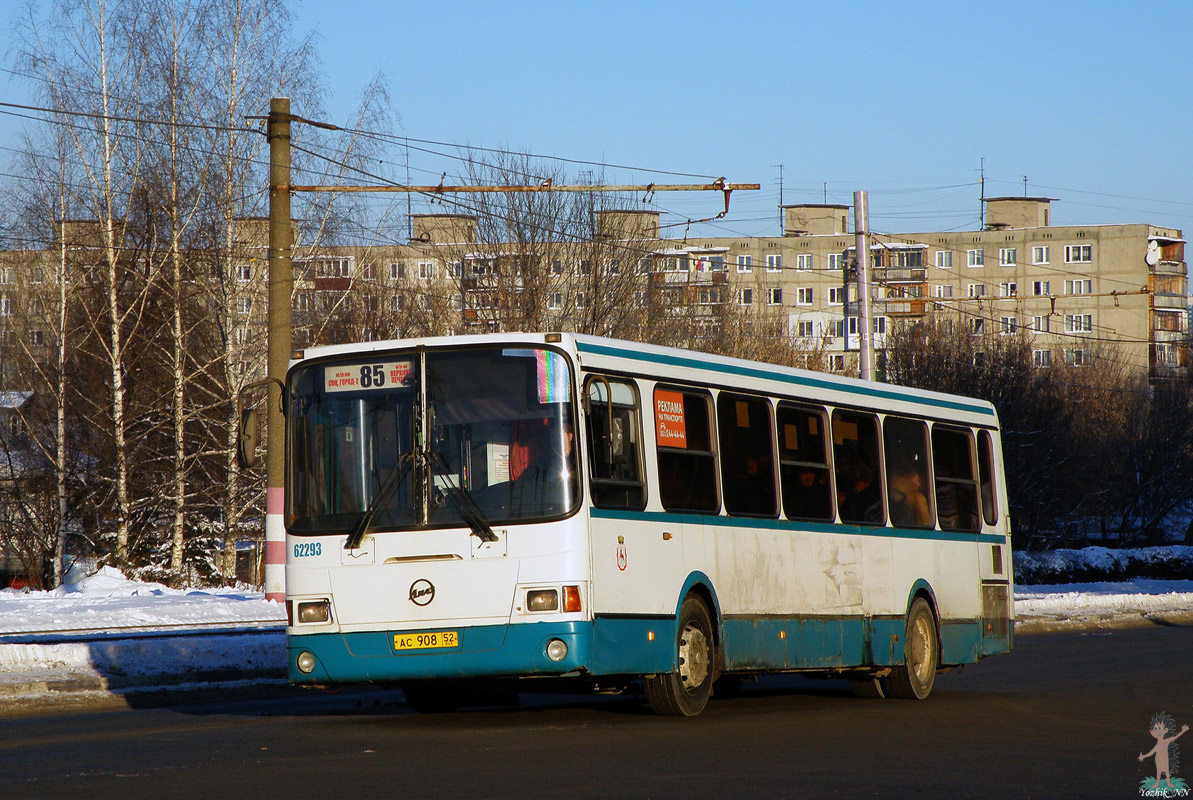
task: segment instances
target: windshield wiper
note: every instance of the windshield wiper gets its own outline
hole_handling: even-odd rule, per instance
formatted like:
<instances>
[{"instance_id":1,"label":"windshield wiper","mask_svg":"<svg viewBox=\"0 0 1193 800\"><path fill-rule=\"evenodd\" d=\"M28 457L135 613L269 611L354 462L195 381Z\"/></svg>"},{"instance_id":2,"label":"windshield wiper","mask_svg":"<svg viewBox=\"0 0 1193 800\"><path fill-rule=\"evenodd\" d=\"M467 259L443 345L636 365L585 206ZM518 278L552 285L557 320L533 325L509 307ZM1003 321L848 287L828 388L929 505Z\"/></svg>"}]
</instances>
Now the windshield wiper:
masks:
<instances>
[{"instance_id":1,"label":"windshield wiper","mask_svg":"<svg viewBox=\"0 0 1193 800\"><path fill-rule=\"evenodd\" d=\"M416 453L411 452L401 456L398 462L391 471L383 484L353 528L345 542L344 550L353 550L359 547L366 531L382 504L402 482L412 466L414 460L418 457Z\"/></svg>"},{"instance_id":2,"label":"windshield wiper","mask_svg":"<svg viewBox=\"0 0 1193 800\"><path fill-rule=\"evenodd\" d=\"M499 537L493 531L471 494L454 482L449 468L441 454L434 452L429 454L443 470L444 484L448 490L447 495L452 501L461 517L469 526L473 535L477 536L482 542L489 543L498 541Z\"/></svg>"}]
</instances>

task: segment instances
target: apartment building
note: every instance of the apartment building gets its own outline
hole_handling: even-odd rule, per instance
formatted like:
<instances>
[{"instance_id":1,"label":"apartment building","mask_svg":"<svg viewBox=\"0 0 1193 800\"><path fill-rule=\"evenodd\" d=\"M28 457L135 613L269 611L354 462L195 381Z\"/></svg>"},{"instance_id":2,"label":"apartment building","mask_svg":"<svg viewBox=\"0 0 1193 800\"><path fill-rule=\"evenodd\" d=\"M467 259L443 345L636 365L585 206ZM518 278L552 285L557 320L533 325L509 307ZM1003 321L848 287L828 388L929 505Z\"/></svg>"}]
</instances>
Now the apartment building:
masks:
<instances>
[{"instance_id":1,"label":"apartment building","mask_svg":"<svg viewBox=\"0 0 1193 800\"><path fill-rule=\"evenodd\" d=\"M295 247L293 300L296 342L375 338L459 331L510 330L525 326L532 309L539 324L577 328L602 300L617 307L621 323L603 331L632 337L637 325L689 325L694 339L716 335L729 314L761 321L754 334L792 336L811 349L824 349L831 370L856 369L858 307L852 268L857 261L848 205L800 204L784 206L784 236L660 239L657 211L599 211L591 241L553 241L548 235L530 244L478 243L477 218L464 214L416 214L409 243L371 247ZM1028 335L1038 366L1060 361L1079 366L1110 356L1154 379L1176 374L1188 365L1189 306L1182 231L1148 224L1051 226L1049 197L1006 197L986 199L984 230L872 235L869 254L874 342L880 351L896 327L930 319L981 335ZM253 219L239 224L233 265L211 259L222 280L219 298L232 329L227 357L247 379L257 372L264 348L265 219ZM52 251L41 254L10 252L0 272L0 353L49 349L53 298L39 299L38 292L53 290Z\"/></svg>"}]
</instances>

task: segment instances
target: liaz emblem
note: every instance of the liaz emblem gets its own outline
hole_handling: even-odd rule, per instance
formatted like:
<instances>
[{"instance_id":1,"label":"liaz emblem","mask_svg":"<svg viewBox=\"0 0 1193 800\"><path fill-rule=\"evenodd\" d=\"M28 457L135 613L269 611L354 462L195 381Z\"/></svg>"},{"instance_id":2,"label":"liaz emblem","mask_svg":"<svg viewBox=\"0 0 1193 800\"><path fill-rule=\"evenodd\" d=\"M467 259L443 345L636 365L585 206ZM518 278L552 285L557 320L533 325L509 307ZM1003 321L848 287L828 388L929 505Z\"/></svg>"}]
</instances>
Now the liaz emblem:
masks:
<instances>
[{"instance_id":1,"label":"liaz emblem","mask_svg":"<svg viewBox=\"0 0 1193 800\"><path fill-rule=\"evenodd\" d=\"M409 599L418 606L425 606L434 600L435 592L435 588L429 580L423 579L419 579L412 584L409 591Z\"/></svg>"}]
</instances>

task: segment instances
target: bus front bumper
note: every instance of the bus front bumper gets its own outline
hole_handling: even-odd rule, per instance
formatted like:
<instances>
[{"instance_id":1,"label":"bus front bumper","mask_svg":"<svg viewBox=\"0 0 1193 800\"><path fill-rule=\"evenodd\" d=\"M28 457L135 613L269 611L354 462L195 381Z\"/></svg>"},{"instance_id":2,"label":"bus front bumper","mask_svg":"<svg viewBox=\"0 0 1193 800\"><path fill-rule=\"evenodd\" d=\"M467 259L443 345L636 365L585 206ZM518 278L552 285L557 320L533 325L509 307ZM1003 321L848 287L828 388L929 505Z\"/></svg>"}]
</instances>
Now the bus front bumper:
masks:
<instances>
[{"instance_id":1,"label":"bus front bumper","mask_svg":"<svg viewBox=\"0 0 1193 800\"><path fill-rule=\"evenodd\" d=\"M457 646L410 649L398 649L398 639L419 635L420 631L388 631L292 635L287 638L289 679L294 683L311 684L374 682L495 676L560 675L579 672L589 661L592 632L592 622L546 622L457 628L458 642Z\"/></svg>"}]
</instances>

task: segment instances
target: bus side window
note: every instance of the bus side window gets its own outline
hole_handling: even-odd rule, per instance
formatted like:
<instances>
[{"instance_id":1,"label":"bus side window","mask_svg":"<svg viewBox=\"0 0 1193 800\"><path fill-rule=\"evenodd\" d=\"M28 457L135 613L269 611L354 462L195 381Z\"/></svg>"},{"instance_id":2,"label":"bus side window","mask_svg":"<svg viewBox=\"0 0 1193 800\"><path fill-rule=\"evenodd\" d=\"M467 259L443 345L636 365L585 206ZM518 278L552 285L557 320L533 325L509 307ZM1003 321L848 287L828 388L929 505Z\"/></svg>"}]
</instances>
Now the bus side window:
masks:
<instances>
[{"instance_id":1,"label":"bus side window","mask_svg":"<svg viewBox=\"0 0 1193 800\"><path fill-rule=\"evenodd\" d=\"M995 500L993 462L993 450L992 439L988 431L979 431L978 438L979 473L980 479L980 493L985 524L993 526L997 524L997 509Z\"/></svg>"},{"instance_id":2,"label":"bus side window","mask_svg":"<svg viewBox=\"0 0 1193 800\"><path fill-rule=\"evenodd\" d=\"M884 421L883 436L890 523L895 526L935 528L935 513L929 496L931 492L928 469L927 425L923 422L887 416Z\"/></svg>"},{"instance_id":3,"label":"bus side window","mask_svg":"<svg viewBox=\"0 0 1193 800\"><path fill-rule=\"evenodd\" d=\"M722 393L717 397L717 415L721 472L725 509L730 515L777 517L773 436L769 403L765 399Z\"/></svg>"},{"instance_id":4,"label":"bus side window","mask_svg":"<svg viewBox=\"0 0 1193 800\"><path fill-rule=\"evenodd\" d=\"M586 422L588 442L590 485L593 504L599 507L641 510L646 506L646 490L643 478L639 397L635 386L628 382L593 378L588 381L586 392Z\"/></svg>"},{"instance_id":5,"label":"bus side window","mask_svg":"<svg viewBox=\"0 0 1193 800\"><path fill-rule=\"evenodd\" d=\"M968 430L957 429L935 424L932 430L932 447L937 506L940 526L943 530L976 531L980 528L977 483L974 477L972 433Z\"/></svg>"},{"instance_id":6,"label":"bus side window","mask_svg":"<svg viewBox=\"0 0 1193 800\"><path fill-rule=\"evenodd\" d=\"M790 519L832 521L834 517L832 490L829 473L825 413L822 409L804 408L781 402L776 410L780 461L780 477L784 514Z\"/></svg>"},{"instance_id":7,"label":"bus side window","mask_svg":"<svg viewBox=\"0 0 1193 800\"><path fill-rule=\"evenodd\" d=\"M872 414L835 410L832 416L833 456L840 516L843 522L858 524L882 524L885 519L877 417Z\"/></svg>"},{"instance_id":8,"label":"bus side window","mask_svg":"<svg viewBox=\"0 0 1193 800\"><path fill-rule=\"evenodd\" d=\"M707 393L656 387L654 397L660 500L664 508L670 511L689 511L716 513L721 506L717 488L716 455L712 448L710 399Z\"/></svg>"}]
</instances>

